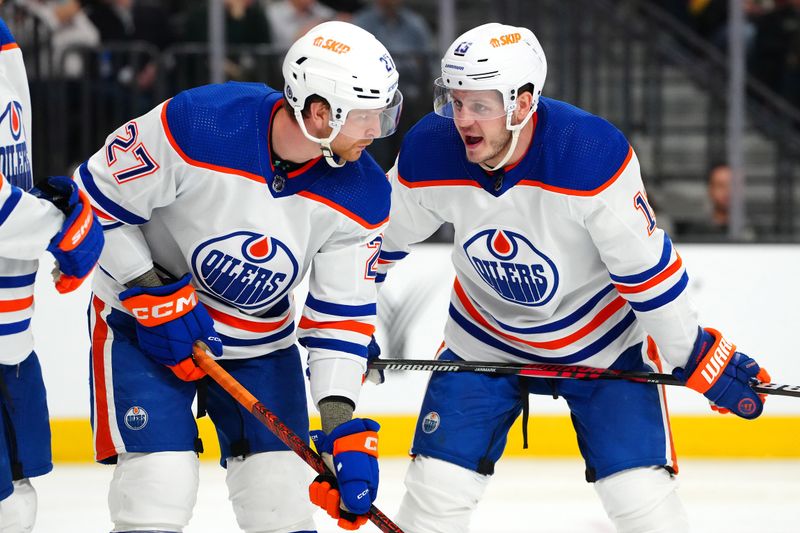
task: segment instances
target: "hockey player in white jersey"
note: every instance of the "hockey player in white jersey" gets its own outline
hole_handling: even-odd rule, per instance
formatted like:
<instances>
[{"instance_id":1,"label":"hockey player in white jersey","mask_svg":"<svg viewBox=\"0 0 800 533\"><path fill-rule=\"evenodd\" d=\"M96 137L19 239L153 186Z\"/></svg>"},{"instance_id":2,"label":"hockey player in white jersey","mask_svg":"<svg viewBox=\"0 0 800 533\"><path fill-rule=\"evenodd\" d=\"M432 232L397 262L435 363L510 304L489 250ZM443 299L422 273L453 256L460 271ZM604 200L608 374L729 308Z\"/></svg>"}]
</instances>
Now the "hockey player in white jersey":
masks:
<instances>
[{"instance_id":1,"label":"hockey player in white jersey","mask_svg":"<svg viewBox=\"0 0 800 533\"><path fill-rule=\"evenodd\" d=\"M755 378L769 379L752 359L738 351L715 330L701 328L686 291L687 273L668 236L658 227L647 200L636 155L623 135L606 121L570 105L540 96L546 75L545 54L530 29L492 23L472 29L455 40L442 60L442 75L435 83L435 111L422 119L405 137L397 163L390 173L393 188L391 214L380 258L382 279L391 264L407 255L410 244L423 240L448 221L456 228L452 258L456 273L440 359L575 364L631 370L661 371L663 358L690 387L706 395L717 406L751 419L762 412L762 400L748 385ZM502 453L510 425L527 406L528 393L560 395L568 402L587 473L618 532L687 532L687 518L675 491L677 470L662 386L616 381L549 380L460 373L432 373L421 410L397 524L409 533L452 533L466 531L471 516Z\"/></svg>"},{"instance_id":2,"label":"hockey player in white jersey","mask_svg":"<svg viewBox=\"0 0 800 533\"><path fill-rule=\"evenodd\" d=\"M96 460L116 465L108 496L114 531L182 531L190 519L198 485L197 430L191 406L203 374L191 358L192 343L203 340L220 359L219 363L300 436L309 437L304 381L297 341L308 349L311 393L321 412L323 431L316 435L317 448L333 456L338 479L314 481L310 489L316 501L340 500L347 511L328 509L344 528L361 526L377 490L377 422L352 417L366 367L367 346L375 326L377 260L389 211L390 187L384 173L364 150L374 139L394 132L402 104L397 72L389 54L372 34L344 22L328 22L313 28L290 48L283 62L284 91L253 83L210 85L185 91L114 131L101 149L78 169L75 178L89 195L105 226L107 245L100 262L91 305L93 433ZM248 533L313 531L313 507L308 500L311 469L214 382L207 382L207 395L198 395L216 426L232 505L240 528ZM309 293L296 331L293 291L310 269Z\"/></svg>"},{"instance_id":3,"label":"hockey player in white jersey","mask_svg":"<svg viewBox=\"0 0 800 533\"><path fill-rule=\"evenodd\" d=\"M44 181L38 191L32 191L33 177L31 162L31 105L22 54L5 22L0 18L0 392L0 531L16 533L32 531L36 519L37 497L29 478L46 474L52 469L49 422L45 390L39 361L34 349L31 322L34 309L34 285L39 258L49 250L58 260L56 289L63 294L79 286L95 265L103 243L103 235L85 195L80 194L74 183L66 177L54 177Z\"/></svg>"}]
</instances>

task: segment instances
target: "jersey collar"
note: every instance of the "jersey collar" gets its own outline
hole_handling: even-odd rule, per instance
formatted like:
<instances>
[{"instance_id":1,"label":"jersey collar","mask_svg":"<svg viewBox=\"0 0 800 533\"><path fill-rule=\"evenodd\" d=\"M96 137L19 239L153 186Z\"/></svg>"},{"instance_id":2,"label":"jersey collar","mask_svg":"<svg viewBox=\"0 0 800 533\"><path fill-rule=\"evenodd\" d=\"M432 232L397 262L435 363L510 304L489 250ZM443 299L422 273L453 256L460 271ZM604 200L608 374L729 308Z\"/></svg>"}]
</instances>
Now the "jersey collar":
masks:
<instances>
[{"instance_id":1,"label":"jersey collar","mask_svg":"<svg viewBox=\"0 0 800 533\"><path fill-rule=\"evenodd\" d=\"M269 136L272 130L274 119L283 102L283 96L282 95L273 103L270 111L266 139L266 148L262 157L262 168L266 169L265 180L273 197L283 197L292 195L311 188L315 182L327 174L331 169L320 155L289 173L275 167L273 163L274 158Z\"/></svg>"}]
</instances>

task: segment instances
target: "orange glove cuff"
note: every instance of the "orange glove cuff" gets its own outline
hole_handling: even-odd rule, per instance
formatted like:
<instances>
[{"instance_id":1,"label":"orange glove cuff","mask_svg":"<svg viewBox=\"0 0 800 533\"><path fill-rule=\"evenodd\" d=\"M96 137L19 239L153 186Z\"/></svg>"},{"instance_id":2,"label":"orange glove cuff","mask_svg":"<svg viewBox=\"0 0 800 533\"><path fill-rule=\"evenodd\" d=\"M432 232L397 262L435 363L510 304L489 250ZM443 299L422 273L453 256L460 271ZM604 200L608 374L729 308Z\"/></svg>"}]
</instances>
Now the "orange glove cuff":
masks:
<instances>
[{"instance_id":1,"label":"orange glove cuff","mask_svg":"<svg viewBox=\"0 0 800 533\"><path fill-rule=\"evenodd\" d=\"M364 431L359 433L344 436L339 438L334 441L333 450L333 454L336 455L343 452L354 451L365 453L378 459L378 436L377 432L371 431Z\"/></svg>"},{"instance_id":2,"label":"orange glove cuff","mask_svg":"<svg viewBox=\"0 0 800 533\"><path fill-rule=\"evenodd\" d=\"M147 294L140 294L126 299L121 302L134 316L142 325L149 327L157 326L175 319L188 313L196 307L198 300L194 288L190 285L186 285L176 292L167 296L158 296Z\"/></svg>"},{"instance_id":3,"label":"orange glove cuff","mask_svg":"<svg viewBox=\"0 0 800 533\"><path fill-rule=\"evenodd\" d=\"M706 353L686 382L686 386L698 392L703 393L707 392L717 381L723 370L729 362L737 347L725 339L719 331L709 328L704 330L710 333L715 340L711 347L706 350Z\"/></svg>"},{"instance_id":4,"label":"orange glove cuff","mask_svg":"<svg viewBox=\"0 0 800 533\"><path fill-rule=\"evenodd\" d=\"M58 246L64 251L68 252L73 250L82 242L86 235L94 220L92 208L88 198L84 192L79 189L78 194L81 201L81 212L64 234Z\"/></svg>"}]
</instances>

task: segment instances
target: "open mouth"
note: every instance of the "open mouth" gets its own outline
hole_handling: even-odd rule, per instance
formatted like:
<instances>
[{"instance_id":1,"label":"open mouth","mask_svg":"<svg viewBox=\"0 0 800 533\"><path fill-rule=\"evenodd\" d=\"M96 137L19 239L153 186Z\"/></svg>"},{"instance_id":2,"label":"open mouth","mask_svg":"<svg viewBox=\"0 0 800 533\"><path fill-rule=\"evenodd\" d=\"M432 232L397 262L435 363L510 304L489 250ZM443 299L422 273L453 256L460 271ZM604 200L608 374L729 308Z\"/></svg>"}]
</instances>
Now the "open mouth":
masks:
<instances>
[{"instance_id":1,"label":"open mouth","mask_svg":"<svg viewBox=\"0 0 800 533\"><path fill-rule=\"evenodd\" d=\"M469 148L475 147L480 144L483 140L483 137L474 136L470 136L469 135L465 136L465 143Z\"/></svg>"}]
</instances>

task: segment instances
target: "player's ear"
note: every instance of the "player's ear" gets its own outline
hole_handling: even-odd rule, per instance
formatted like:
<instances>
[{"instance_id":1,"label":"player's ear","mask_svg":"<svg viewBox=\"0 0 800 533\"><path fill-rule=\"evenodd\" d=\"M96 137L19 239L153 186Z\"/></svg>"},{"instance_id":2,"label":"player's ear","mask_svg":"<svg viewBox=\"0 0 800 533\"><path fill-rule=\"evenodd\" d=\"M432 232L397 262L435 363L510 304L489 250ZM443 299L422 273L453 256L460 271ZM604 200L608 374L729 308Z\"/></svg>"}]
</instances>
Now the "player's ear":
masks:
<instances>
[{"instance_id":1,"label":"player's ear","mask_svg":"<svg viewBox=\"0 0 800 533\"><path fill-rule=\"evenodd\" d=\"M330 106L325 102L317 101L311 103L309 107L309 119L317 133L331 129L328 124L330 118Z\"/></svg>"},{"instance_id":2,"label":"player's ear","mask_svg":"<svg viewBox=\"0 0 800 533\"><path fill-rule=\"evenodd\" d=\"M533 97L531 93L527 91L523 91L519 93L517 101L517 107L515 111L514 123L520 123L528 113L532 105Z\"/></svg>"}]
</instances>

